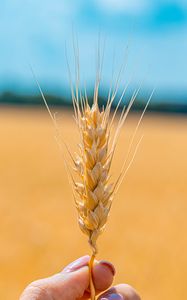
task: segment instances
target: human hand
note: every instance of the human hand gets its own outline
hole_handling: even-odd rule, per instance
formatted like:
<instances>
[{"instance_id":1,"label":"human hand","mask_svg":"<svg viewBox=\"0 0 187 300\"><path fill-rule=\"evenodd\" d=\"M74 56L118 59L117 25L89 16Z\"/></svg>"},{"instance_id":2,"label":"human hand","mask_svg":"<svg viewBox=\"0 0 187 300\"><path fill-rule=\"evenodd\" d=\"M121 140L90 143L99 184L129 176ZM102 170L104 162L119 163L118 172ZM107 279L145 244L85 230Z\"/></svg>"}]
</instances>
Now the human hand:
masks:
<instances>
[{"instance_id":1,"label":"human hand","mask_svg":"<svg viewBox=\"0 0 187 300\"><path fill-rule=\"evenodd\" d=\"M84 300L89 299L90 295L89 290L89 274L88 265L90 257L88 256L84 256L73 262L66 267L59 273L47 278L35 281L28 285L22 294L19 300L77 300L75 299ZM99 261L95 260L93 268L93 277L94 285L96 290L96 294L100 294L98 300L140 300L140 298L135 290L130 286L126 284L120 284L112 287L108 289L111 285L115 274L115 270L113 265L106 261ZM103 293L101 292L106 291Z\"/></svg>"}]
</instances>

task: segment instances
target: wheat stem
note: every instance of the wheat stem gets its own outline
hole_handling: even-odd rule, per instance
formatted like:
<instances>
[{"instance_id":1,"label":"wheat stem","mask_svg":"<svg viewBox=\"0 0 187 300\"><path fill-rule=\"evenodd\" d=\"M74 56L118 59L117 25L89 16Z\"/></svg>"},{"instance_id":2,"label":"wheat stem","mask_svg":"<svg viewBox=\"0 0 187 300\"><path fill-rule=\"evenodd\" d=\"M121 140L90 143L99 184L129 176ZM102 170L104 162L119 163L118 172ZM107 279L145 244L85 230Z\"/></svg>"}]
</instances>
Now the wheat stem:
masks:
<instances>
[{"instance_id":1,"label":"wheat stem","mask_svg":"<svg viewBox=\"0 0 187 300\"><path fill-rule=\"evenodd\" d=\"M93 252L89 262L89 282L90 294L90 298L91 300L95 300L95 289L93 281L93 267L95 256L95 255Z\"/></svg>"}]
</instances>

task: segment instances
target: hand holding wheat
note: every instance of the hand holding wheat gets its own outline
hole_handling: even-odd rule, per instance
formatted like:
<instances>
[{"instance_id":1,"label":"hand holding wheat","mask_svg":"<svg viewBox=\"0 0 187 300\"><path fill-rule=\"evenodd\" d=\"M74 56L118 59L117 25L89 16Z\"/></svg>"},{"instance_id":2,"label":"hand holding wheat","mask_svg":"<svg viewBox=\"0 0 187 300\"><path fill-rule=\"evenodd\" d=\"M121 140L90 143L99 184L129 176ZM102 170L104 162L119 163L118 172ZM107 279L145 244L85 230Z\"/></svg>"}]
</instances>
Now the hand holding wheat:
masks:
<instances>
[{"instance_id":1,"label":"hand holding wheat","mask_svg":"<svg viewBox=\"0 0 187 300\"><path fill-rule=\"evenodd\" d=\"M60 299L69 300L85 300L89 299L90 295L88 291L89 281L88 266L89 260L89 256L84 256L73 262L66 267L60 272L50 277L38 280L31 283L27 287L21 295L20 300L62 300ZM112 264L108 262L104 261L97 261L93 268L93 276L96 293L100 295L98 300L126 300L124 299L133 300L140 300L139 296L133 288L126 284L122 284L114 286L109 288L113 280L114 276L114 268Z\"/></svg>"}]
</instances>

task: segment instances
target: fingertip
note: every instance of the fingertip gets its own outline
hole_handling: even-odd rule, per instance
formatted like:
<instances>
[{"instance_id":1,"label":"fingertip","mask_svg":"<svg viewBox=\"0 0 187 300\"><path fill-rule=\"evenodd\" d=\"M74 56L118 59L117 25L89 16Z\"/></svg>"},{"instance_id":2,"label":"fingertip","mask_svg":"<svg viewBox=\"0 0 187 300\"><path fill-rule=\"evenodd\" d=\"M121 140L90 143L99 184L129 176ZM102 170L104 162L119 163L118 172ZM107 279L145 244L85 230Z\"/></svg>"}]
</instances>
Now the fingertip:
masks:
<instances>
[{"instance_id":1,"label":"fingertip","mask_svg":"<svg viewBox=\"0 0 187 300\"><path fill-rule=\"evenodd\" d=\"M106 261L100 261L96 263L95 262L93 269L93 277L94 285L97 291L103 291L110 287L113 281L114 276L115 272L115 268L114 267L110 262Z\"/></svg>"},{"instance_id":2,"label":"fingertip","mask_svg":"<svg viewBox=\"0 0 187 300\"><path fill-rule=\"evenodd\" d=\"M119 284L115 286L115 289L127 299L132 300L141 300L141 299L138 293L135 288L134 288L128 284Z\"/></svg>"},{"instance_id":3,"label":"fingertip","mask_svg":"<svg viewBox=\"0 0 187 300\"><path fill-rule=\"evenodd\" d=\"M120 284L111 288L101 295L99 296L98 300L121 300L119 299L128 300L141 300L141 299L136 290L131 286L127 284Z\"/></svg>"}]
</instances>

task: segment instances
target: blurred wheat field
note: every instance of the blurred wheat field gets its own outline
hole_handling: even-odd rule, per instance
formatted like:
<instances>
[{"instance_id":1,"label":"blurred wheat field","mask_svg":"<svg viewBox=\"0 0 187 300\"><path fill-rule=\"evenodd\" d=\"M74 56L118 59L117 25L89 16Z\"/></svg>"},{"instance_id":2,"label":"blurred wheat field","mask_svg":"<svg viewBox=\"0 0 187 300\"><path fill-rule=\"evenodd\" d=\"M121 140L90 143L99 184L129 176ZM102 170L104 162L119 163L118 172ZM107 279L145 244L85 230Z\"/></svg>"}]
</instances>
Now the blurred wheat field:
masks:
<instances>
[{"instance_id":1,"label":"blurred wheat field","mask_svg":"<svg viewBox=\"0 0 187 300\"><path fill-rule=\"evenodd\" d=\"M62 157L54 138L54 129L44 108L40 109L6 108L0 107L0 114L0 243L0 298L5 300L18 299L21 292L28 283L35 279L48 276L61 270L66 264L80 256L91 253L86 238L81 232L77 224L77 216L73 201L71 189L69 184ZM143 300L170 299L187 299L186 281L187 277L187 135L187 119L183 117L146 115L140 131L144 133L144 137L134 162L129 171L114 202L106 230L98 240L99 252L98 259L108 259L115 264L117 271L115 283L126 282L134 286L139 292ZM130 135L135 127L138 116L130 115L122 131L113 165L114 177L118 174L129 143ZM61 111L61 119L62 133L70 148L74 152L77 142L77 134L71 112Z\"/></svg>"}]
</instances>

